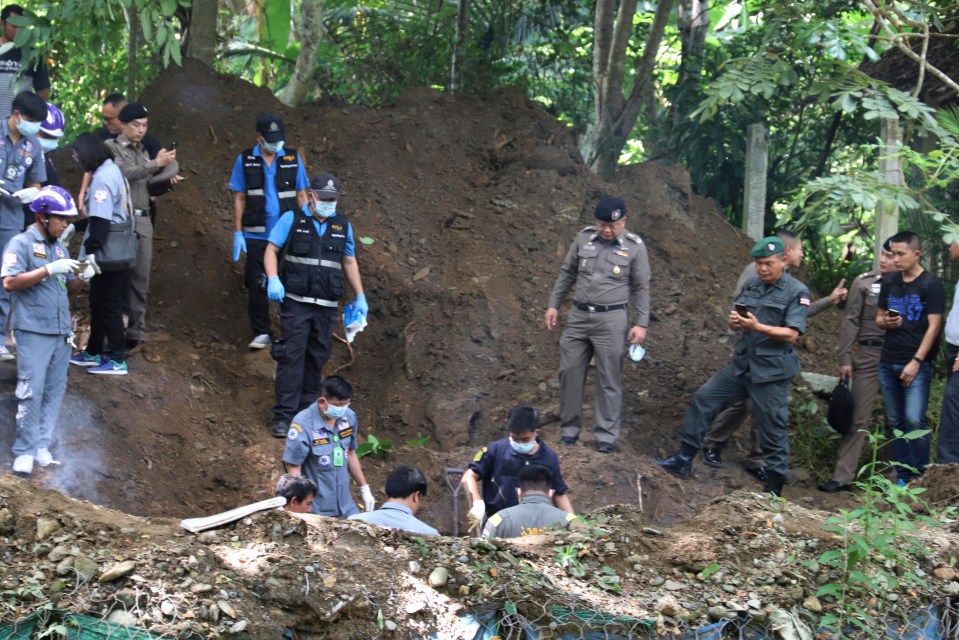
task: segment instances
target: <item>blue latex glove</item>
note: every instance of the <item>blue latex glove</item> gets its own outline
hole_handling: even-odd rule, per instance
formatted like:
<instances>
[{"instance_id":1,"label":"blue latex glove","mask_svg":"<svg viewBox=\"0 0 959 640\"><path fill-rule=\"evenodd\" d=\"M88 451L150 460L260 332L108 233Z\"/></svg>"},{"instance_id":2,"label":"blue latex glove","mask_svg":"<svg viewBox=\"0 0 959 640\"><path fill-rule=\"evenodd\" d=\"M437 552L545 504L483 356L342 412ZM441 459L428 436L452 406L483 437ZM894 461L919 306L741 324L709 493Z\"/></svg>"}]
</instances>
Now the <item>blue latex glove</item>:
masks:
<instances>
[{"instance_id":1,"label":"blue latex glove","mask_svg":"<svg viewBox=\"0 0 959 640\"><path fill-rule=\"evenodd\" d=\"M364 294L358 294L354 302L356 311L360 314L365 318L368 317L368 313L369 309L366 297Z\"/></svg>"},{"instance_id":2,"label":"blue latex glove","mask_svg":"<svg viewBox=\"0 0 959 640\"><path fill-rule=\"evenodd\" d=\"M268 279L267 293L270 300L277 302L283 302L285 294L285 289L278 276L273 276Z\"/></svg>"},{"instance_id":3,"label":"blue latex glove","mask_svg":"<svg viewBox=\"0 0 959 640\"><path fill-rule=\"evenodd\" d=\"M234 232L232 254L234 262L239 260L241 253L247 253L247 248L245 240L242 232Z\"/></svg>"}]
</instances>

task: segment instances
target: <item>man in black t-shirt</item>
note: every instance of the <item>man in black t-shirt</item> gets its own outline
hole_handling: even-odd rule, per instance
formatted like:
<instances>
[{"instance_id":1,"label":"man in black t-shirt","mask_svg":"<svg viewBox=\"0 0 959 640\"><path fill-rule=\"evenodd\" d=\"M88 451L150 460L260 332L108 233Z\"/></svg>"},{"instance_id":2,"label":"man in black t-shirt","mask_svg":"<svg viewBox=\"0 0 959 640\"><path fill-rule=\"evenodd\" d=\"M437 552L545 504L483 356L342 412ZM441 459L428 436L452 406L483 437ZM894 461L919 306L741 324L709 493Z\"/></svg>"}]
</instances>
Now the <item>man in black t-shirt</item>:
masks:
<instances>
[{"instance_id":1,"label":"man in black t-shirt","mask_svg":"<svg viewBox=\"0 0 959 640\"><path fill-rule=\"evenodd\" d=\"M889 239L897 272L883 277L877 308L876 325L886 331L880 359L879 379L882 390L888 431L898 430L904 433L928 429L926 415L932 375L931 362L936 354L945 305L945 293L941 281L920 266L921 246L919 237L911 231L902 231ZM901 487L923 473L930 460L930 436L926 435L910 440L895 438L892 442L893 455L897 465L898 480Z\"/></svg>"},{"instance_id":2,"label":"man in black t-shirt","mask_svg":"<svg viewBox=\"0 0 959 640\"><path fill-rule=\"evenodd\" d=\"M45 100L49 99L50 84L47 69L42 58L36 61L32 68L24 69L21 75L23 51L14 45L14 39L19 28L8 20L12 16L22 16L25 10L18 4L7 4L0 12L0 117L10 116L13 100L18 93L25 90L32 90Z\"/></svg>"}]
</instances>

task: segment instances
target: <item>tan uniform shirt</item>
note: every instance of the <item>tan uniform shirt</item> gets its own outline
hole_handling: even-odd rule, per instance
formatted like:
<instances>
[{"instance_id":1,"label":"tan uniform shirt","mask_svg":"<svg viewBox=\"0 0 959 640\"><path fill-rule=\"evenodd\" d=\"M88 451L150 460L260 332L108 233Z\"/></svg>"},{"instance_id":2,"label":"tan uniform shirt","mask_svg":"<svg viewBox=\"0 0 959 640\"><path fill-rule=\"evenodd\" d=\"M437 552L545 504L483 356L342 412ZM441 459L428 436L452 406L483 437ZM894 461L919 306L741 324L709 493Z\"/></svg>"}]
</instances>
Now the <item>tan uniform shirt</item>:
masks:
<instances>
[{"instance_id":1,"label":"tan uniform shirt","mask_svg":"<svg viewBox=\"0 0 959 640\"><path fill-rule=\"evenodd\" d=\"M650 272L646 248L640 236L624 231L611 242L600 240L594 226L588 226L578 234L568 250L547 307L558 309L575 283L575 303L607 306L631 303L637 319L633 324L644 327L649 326Z\"/></svg>"},{"instance_id":2,"label":"tan uniform shirt","mask_svg":"<svg viewBox=\"0 0 959 640\"><path fill-rule=\"evenodd\" d=\"M877 326L875 321L882 276L878 269L858 275L849 288L849 293L845 312L840 329L839 352L839 366L851 366L854 350L860 340L884 340L884 331Z\"/></svg>"},{"instance_id":3,"label":"tan uniform shirt","mask_svg":"<svg viewBox=\"0 0 959 640\"><path fill-rule=\"evenodd\" d=\"M131 199L133 208L143 211L147 211L149 204L148 179L158 173L162 168L158 166L155 159L151 160L147 151L141 143L132 143L121 134L114 140L107 140L106 143L115 154L114 161L130 184Z\"/></svg>"}]
</instances>

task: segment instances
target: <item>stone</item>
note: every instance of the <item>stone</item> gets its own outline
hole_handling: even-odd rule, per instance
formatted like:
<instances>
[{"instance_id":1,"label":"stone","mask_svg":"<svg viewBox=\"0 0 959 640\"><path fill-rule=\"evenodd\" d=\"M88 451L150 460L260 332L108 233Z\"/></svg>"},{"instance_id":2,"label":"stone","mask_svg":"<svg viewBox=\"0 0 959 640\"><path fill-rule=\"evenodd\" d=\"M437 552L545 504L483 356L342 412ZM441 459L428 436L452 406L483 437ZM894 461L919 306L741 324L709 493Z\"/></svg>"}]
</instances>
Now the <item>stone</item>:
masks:
<instances>
[{"instance_id":1,"label":"stone","mask_svg":"<svg viewBox=\"0 0 959 640\"><path fill-rule=\"evenodd\" d=\"M169 617L173 615L176 611L176 607L173 603L168 600L166 600L161 603L160 608L163 615Z\"/></svg>"},{"instance_id":2,"label":"stone","mask_svg":"<svg viewBox=\"0 0 959 640\"><path fill-rule=\"evenodd\" d=\"M234 634L239 634L245 631L248 625L248 621L242 620L233 624L229 629L229 633Z\"/></svg>"},{"instance_id":3,"label":"stone","mask_svg":"<svg viewBox=\"0 0 959 640\"><path fill-rule=\"evenodd\" d=\"M47 559L52 562L59 562L68 556L73 555L69 546L60 544L54 547L47 555Z\"/></svg>"},{"instance_id":4,"label":"stone","mask_svg":"<svg viewBox=\"0 0 959 640\"><path fill-rule=\"evenodd\" d=\"M41 541L44 540L61 528L61 524L56 520L44 517L38 517L36 523L36 538Z\"/></svg>"},{"instance_id":5,"label":"stone","mask_svg":"<svg viewBox=\"0 0 959 640\"><path fill-rule=\"evenodd\" d=\"M653 587L656 587L661 585L664 584L665 580L664 578L657 576L652 579L649 584Z\"/></svg>"},{"instance_id":6,"label":"stone","mask_svg":"<svg viewBox=\"0 0 959 640\"><path fill-rule=\"evenodd\" d=\"M413 615L423 610L426 606L426 602L421 600L417 600L409 603L406 607L405 610L408 615Z\"/></svg>"},{"instance_id":7,"label":"stone","mask_svg":"<svg viewBox=\"0 0 959 640\"><path fill-rule=\"evenodd\" d=\"M137 616L132 613L121 609L112 611L107 618L107 621L129 627L137 626L139 622Z\"/></svg>"},{"instance_id":8,"label":"stone","mask_svg":"<svg viewBox=\"0 0 959 640\"><path fill-rule=\"evenodd\" d=\"M708 609L707 614L710 619L715 622L726 619L735 619L736 614L721 606L713 606Z\"/></svg>"},{"instance_id":9,"label":"stone","mask_svg":"<svg viewBox=\"0 0 959 640\"><path fill-rule=\"evenodd\" d=\"M0 511L0 532L12 532L15 528L15 518L8 508L2 508Z\"/></svg>"},{"instance_id":10,"label":"stone","mask_svg":"<svg viewBox=\"0 0 959 640\"><path fill-rule=\"evenodd\" d=\"M235 619L237 617L237 613L233 606L229 602L225 600L220 600L217 602L217 606L221 612L230 617Z\"/></svg>"},{"instance_id":11,"label":"stone","mask_svg":"<svg viewBox=\"0 0 959 640\"><path fill-rule=\"evenodd\" d=\"M74 557L72 566L83 581L90 581L97 575L99 568L96 562L83 555Z\"/></svg>"},{"instance_id":12,"label":"stone","mask_svg":"<svg viewBox=\"0 0 959 640\"><path fill-rule=\"evenodd\" d=\"M110 582L124 577L132 573L136 566L135 561L129 560L128 561L118 562L102 572L99 578L99 582Z\"/></svg>"},{"instance_id":13,"label":"stone","mask_svg":"<svg viewBox=\"0 0 959 640\"><path fill-rule=\"evenodd\" d=\"M207 593L214 591L214 587L212 585L204 583L195 583L190 588L190 592L194 594L198 594Z\"/></svg>"},{"instance_id":14,"label":"stone","mask_svg":"<svg viewBox=\"0 0 959 640\"><path fill-rule=\"evenodd\" d=\"M654 606L655 610L660 612L669 617L676 617L684 612L683 608L672 594L666 594L657 600Z\"/></svg>"},{"instance_id":15,"label":"stone","mask_svg":"<svg viewBox=\"0 0 959 640\"><path fill-rule=\"evenodd\" d=\"M803 601L802 606L808 610L815 613L822 613L822 605L817 597L813 596L810 596Z\"/></svg>"},{"instance_id":16,"label":"stone","mask_svg":"<svg viewBox=\"0 0 959 640\"><path fill-rule=\"evenodd\" d=\"M137 604L138 600L138 593L132 589L121 589L115 594L115 598L127 608L131 608Z\"/></svg>"},{"instance_id":17,"label":"stone","mask_svg":"<svg viewBox=\"0 0 959 640\"><path fill-rule=\"evenodd\" d=\"M70 556L60 561L57 566L55 570L58 576L65 576L73 574L74 568L74 557Z\"/></svg>"},{"instance_id":18,"label":"stone","mask_svg":"<svg viewBox=\"0 0 959 640\"><path fill-rule=\"evenodd\" d=\"M686 585L683 583L671 580L665 580L664 588L670 591L676 591L681 590L686 588Z\"/></svg>"},{"instance_id":19,"label":"stone","mask_svg":"<svg viewBox=\"0 0 959 640\"><path fill-rule=\"evenodd\" d=\"M437 588L445 586L449 579L449 572L444 566L437 566L431 573L429 577L429 582L432 587Z\"/></svg>"},{"instance_id":20,"label":"stone","mask_svg":"<svg viewBox=\"0 0 959 640\"><path fill-rule=\"evenodd\" d=\"M414 574L419 572L421 569L421 565L417 560L413 560L409 562L409 571Z\"/></svg>"},{"instance_id":21,"label":"stone","mask_svg":"<svg viewBox=\"0 0 959 640\"><path fill-rule=\"evenodd\" d=\"M397 627L397 624L391 620L386 620L384 624L385 627L388 631L392 632L396 631Z\"/></svg>"},{"instance_id":22,"label":"stone","mask_svg":"<svg viewBox=\"0 0 959 640\"><path fill-rule=\"evenodd\" d=\"M470 587L467 585L461 585L459 588L458 592L460 596L466 596L470 595Z\"/></svg>"},{"instance_id":23,"label":"stone","mask_svg":"<svg viewBox=\"0 0 959 640\"><path fill-rule=\"evenodd\" d=\"M950 567L940 567L933 570L933 576L941 580L951 581L957 579L957 574L956 570Z\"/></svg>"}]
</instances>

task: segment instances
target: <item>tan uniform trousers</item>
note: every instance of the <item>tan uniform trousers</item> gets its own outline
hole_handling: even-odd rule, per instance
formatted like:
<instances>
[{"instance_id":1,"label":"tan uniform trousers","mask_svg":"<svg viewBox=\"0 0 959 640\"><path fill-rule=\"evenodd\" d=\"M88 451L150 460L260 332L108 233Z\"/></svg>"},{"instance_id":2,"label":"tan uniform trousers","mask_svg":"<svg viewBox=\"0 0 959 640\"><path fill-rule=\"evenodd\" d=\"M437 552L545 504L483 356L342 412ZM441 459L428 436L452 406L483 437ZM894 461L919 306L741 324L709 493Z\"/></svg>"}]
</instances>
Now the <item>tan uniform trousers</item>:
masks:
<instances>
[{"instance_id":1,"label":"tan uniform trousers","mask_svg":"<svg viewBox=\"0 0 959 640\"><path fill-rule=\"evenodd\" d=\"M147 299L152 261L153 226L149 216L136 216L137 248L136 264L130 271L127 294L129 306L127 336L128 340L145 340L146 324Z\"/></svg>"},{"instance_id":2,"label":"tan uniform trousers","mask_svg":"<svg viewBox=\"0 0 959 640\"><path fill-rule=\"evenodd\" d=\"M853 384L851 389L854 400L853 425L849 432L843 436L839 446L836 466L831 479L837 482L847 484L853 482L859 469L860 458L867 435L873 426L873 413L880 388L878 371L882 346L871 347L860 345L853 359Z\"/></svg>"},{"instance_id":3,"label":"tan uniform trousers","mask_svg":"<svg viewBox=\"0 0 959 640\"><path fill-rule=\"evenodd\" d=\"M621 376L628 329L627 311L623 309L599 313L591 313L580 310L574 306L568 314L565 328L560 341L560 411L562 436L578 437L582 426L582 411L586 378L590 360L595 359L595 406L593 425L597 442L615 442L620 435L622 390Z\"/></svg>"}]
</instances>

